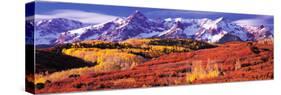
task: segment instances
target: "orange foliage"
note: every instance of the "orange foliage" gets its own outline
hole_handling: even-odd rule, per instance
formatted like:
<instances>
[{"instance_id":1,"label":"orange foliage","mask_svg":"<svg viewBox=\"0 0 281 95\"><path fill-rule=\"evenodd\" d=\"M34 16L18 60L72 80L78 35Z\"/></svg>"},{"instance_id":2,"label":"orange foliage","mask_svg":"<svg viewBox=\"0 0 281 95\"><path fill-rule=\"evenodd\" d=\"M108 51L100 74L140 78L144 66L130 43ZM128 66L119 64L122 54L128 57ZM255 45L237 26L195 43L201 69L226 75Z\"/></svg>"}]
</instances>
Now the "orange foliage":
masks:
<instances>
[{"instance_id":1,"label":"orange foliage","mask_svg":"<svg viewBox=\"0 0 281 95\"><path fill-rule=\"evenodd\" d=\"M35 74L35 77L34 84L43 83L47 82L46 81L46 79L44 75L40 74Z\"/></svg>"}]
</instances>

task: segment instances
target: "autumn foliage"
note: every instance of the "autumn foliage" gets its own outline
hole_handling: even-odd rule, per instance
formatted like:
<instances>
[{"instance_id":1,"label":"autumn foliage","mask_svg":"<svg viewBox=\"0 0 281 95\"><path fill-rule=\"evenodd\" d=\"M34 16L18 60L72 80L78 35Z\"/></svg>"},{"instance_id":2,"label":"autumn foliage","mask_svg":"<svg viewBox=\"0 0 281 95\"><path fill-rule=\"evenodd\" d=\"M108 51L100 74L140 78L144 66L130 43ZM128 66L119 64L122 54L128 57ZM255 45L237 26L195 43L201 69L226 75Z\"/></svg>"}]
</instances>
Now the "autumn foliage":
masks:
<instances>
[{"instance_id":1,"label":"autumn foliage","mask_svg":"<svg viewBox=\"0 0 281 95\"><path fill-rule=\"evenodd\" d=\"M44 51L45 55L49 53L58 54L63 58L76 58L80 60L72 61L76 64L79 64L81 59L84 63L91 64L90 66L81 66L55 70L55 72L46 73L45 71L36 73L35 77L31 77L28 79L37 85L36 93L46 93L72 91L100 90L105 89L116 89L131 88L152 87L189 84L211 83L231 81L265 80L269 79L273 79L273 45L272 41L256 42L231 42L223 44L215 45L197 41L193 41L188 39L130 39L119 43L99 41L85 41L57 46L51 49L43 49L38 51ZM47 59L52 60L51 56L44 56L40 54L41 59ZM53 59L60 62L64 62L57 59ZM48 67L47 72L52 67Z\"/></svg>"},{"instance_id":2,"label":"autumn foliage","mask_svg":"<svg viewBox=\"0 0 281 95\"><path fill-rule=\"evenodd\" d=\"M201 62L197 62L197 63L192 64L192 71L191 73L187 73L186 76L186 80L188 83L192 83L195 80L205 79L209 79L218 77L221 72L219 70L218 64L212 63L206 63L208 64L204 67Z\"/></svg>"}]
</instances>

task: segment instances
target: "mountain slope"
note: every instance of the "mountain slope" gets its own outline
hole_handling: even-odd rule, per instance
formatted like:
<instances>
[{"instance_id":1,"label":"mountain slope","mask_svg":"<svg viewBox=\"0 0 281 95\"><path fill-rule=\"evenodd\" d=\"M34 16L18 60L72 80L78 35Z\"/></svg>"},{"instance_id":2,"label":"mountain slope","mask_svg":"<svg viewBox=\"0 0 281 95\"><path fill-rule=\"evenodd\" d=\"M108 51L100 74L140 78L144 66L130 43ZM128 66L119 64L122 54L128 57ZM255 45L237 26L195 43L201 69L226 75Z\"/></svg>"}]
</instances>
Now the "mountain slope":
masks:
<instances>
[{"instance_id":1,"label":"mountain slope","mask_svg":"<svg viewBox=\"0 0 281 95\"><path fill-rule=\"evenodd\" d=\"M57 39L59 37L60 33L68 31L74 29L80 28L84 26L85 25L81 22L73 20L71 20L63 18L53 18L55 19L51 19L33 20L29 20L25 22L29 25L26 27L31 27L26 30L26 31L31 34L34 33L34 37L35 43L33 43L37 45L44 44L54 44L54 43Z\"/></svg>"},{"instance_id":2,"label":"mountain slope","mask_svg":"<svg viewBox=\"0 0 281 95\"><path fill-rule=\"evenodd\" d=\"M268 28L267 26L261 25L260 27L256 27L247 25L240 25L233 23L229 20L223 17L215 19L204 18L200 19L171 18L161 19L153 19L147 18L144 14L139 11L135 11L135 12L127 17L117 18L114 20L94 25L90 25L86 26L79 22L75 21L62 19L62 18L50 21L48 20L35 23L36 27L36 40L38 44L58 44L69 43L86 40L101 40L105 41L118 42L133 38L187 38L195 40L203 41L211 43L219 43L227 41L237 41L238 39L242 41L255 41L269 38L273 38L273 30ZM225 38L231 36L236 38L229 38L226 40Z\"/></svg>"},{"instance_id":3,"label":"mountain slope","mask_svg":"<svg viewBox=\"0 0 281 95\"><path fill-rule=\"evenodd\" d=\"M92 39L99 40L110 41L114 42L115 41L122 41L131 38L146 38L154 36L151 34L158 34L158 33L163 30L158 29L157 24L146 17L141 13L141 12L137 11L136 12L132 14L126 18L118 18L112 21L107 22L96 25L92 25L87 27L85 27L78 29L73 30L66 32L60 34L62 35L58 38L57 42L62 43L73 42L81 40L88 40Z\"/></svg>"},{"instance_id":4,"label":"mountain slope","mask_svg":"<svg viewBox=\"0 0 281 95\"><path fill-rule=\"evenodd\" d=\"M112 89L135 88L157 87L159 86L186 85L208 83L233 82L239 81L260 80L269 80L273 79L273 45L272 41L267 41L265 42L253 42L252 44L246 43L236 42L232 42L226 43L218 47L209 49L205 49L191 52L179 53L175 53L164 55L127 70L112 71L108 72L93 72L89 71L86 73L76 78L72 78L72 77L62 80L53 81L49 83L46 83L44 88L40 89L36 89L38 93L46 93L72 91L97 90ZM202 73L209 69L214 69L218 72L216 76L210 77L204 77ZM188 76L193 73L200 74L201 78L195 77L195 80L191 81L187 80L193 77ZM198 69L198 73L194 72ZM230 49L233 52L229 52ZM258 50L260 52L255 52Z\"/></svg>"},{"instance_id":5,"label":"mountain slope","mask_svg":"<svg viewBox=\"0 0 281 95\"><path fill-rule=\"evenodd\" d=\"M265 25L256 26L242 25L241 25L243 28L253 35L254 39L257 40L261 40L265 38L273 38L273 30L269 27L263 26Z\"/></svg>"}]
</instances>

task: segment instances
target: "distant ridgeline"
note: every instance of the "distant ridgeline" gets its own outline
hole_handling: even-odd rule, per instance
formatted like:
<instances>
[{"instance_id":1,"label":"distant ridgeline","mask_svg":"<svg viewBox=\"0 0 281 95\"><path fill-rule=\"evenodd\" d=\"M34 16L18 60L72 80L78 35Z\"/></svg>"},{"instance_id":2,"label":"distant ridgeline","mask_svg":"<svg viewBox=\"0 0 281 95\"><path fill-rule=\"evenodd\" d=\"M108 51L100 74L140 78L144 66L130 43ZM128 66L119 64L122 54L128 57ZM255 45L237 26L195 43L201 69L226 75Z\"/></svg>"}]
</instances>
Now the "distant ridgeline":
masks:
<instances>
[{"instance_id":1,"label":"distant ridgeline","mask_svg":"<svg viewBox=\"0 0 281 95\"><path fill-rule=\"evenodd\" d=\"M233 23L227 19L222 17L218 18L214 20L206 18L200 19L171 18L168 18L160 20L150 19L143 15L140 11L136 11L136 12L130 15L126 18L117 18L114 20L94 25L84 24L81 22L64 18L60 18L37 20L30 20L26 21L27 27L37 27L35 29L27 28L27 32L30 33L36 32L34 36L35 44L39 46L44 47L51 45L66 43L69 43L86 40L99 40L113 42L118 42L133 38L159 38L164 39L171 38L175 39L176 38L181 39L185 38L212 43L223 43L231 41L255 41L263 39L269 39L273 38L273 31L272 27L263 25L258 26L244 25L240 25Z\"/></svg>"}]
</instances>

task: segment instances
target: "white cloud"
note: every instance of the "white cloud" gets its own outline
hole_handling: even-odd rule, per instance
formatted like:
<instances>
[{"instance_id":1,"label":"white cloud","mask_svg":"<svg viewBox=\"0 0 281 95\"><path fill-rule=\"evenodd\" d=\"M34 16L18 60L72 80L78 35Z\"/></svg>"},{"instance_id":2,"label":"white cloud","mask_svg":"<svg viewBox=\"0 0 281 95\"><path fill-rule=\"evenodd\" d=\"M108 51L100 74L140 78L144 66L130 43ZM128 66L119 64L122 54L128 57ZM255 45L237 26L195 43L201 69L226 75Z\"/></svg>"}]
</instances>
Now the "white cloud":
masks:
<instances>
[{"instance_id":1,"label":"white cloud","mask_svg":"<svg viewBox=\"0 0 281 95\"><path fill-rule=\"evenodd\" d=\"M264 24L262 25L266 25L273 24L266 21L271 18L267 17L258 17L256 18L248 19L244 19L233 21L233 23L235 23L243 25L247 25L258 26Z\"/></svg>"},{"instance_id":2,"label":"white cloud","mask_svg":"<svg viewBox=\"0 0 281 95\"><path fill-rule=\"evenodd\" d=\"M175 15L184 15L182 16L187 15L193 15L191 16L198 15L202 15L206 16L210 15L214 15L216 13L207 12L203 12L197 11L199 12L195 11L190 11L176 10L162 10L160 11L154 11L144 13L147 15L156 16L154 15L160 16Z\"/></svg>"},{"instance_id":3,"label":"white cloud","mask_svg":"<svg viewBox=\"0 0 281 95\"><path fill-rule=\"evenodd\" d=\"M234 23L245 25L255 25L253 26L259 25L265 23L265 21L264 20L256 19L244 19L240 20L234 21Z\"/></svg>"},{"instance_id":4,"label":"white cloud","mask_svg":"<svg viewBox=\"0 0 281 95\"><path fill-rule=\"evenodd\" d=\"M91 12L82 11L78 10L73 10L59 9L61 10L57 10L50 12L49 12L45 14L36 14L35 17L37 19L42 19L59 18L65 18L69 19L76 20L86 23L101 23L103 22L112 20L117 18L117 16L115 16L103 14Z\"/></svg>"}]
</instances>

